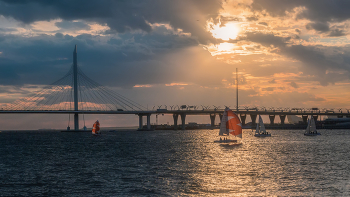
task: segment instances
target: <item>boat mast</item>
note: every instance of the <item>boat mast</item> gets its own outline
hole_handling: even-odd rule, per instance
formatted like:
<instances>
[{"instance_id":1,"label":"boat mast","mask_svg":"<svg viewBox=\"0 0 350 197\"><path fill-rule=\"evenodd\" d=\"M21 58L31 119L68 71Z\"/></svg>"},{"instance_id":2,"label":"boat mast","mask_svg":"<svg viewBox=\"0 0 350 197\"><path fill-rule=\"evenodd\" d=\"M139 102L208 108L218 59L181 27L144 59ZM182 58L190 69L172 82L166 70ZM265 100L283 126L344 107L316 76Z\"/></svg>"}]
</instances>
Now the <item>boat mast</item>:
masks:
<instances>
[{"instance_id":1,"label":"boat mast","mask_svg":"<svg viewBox=\"0 0 350 197\"><path fill-rule=\"evenodd\" d=\"M238 112L238 68L236 68L236 112Z\"/></svg>"}]
</instances>

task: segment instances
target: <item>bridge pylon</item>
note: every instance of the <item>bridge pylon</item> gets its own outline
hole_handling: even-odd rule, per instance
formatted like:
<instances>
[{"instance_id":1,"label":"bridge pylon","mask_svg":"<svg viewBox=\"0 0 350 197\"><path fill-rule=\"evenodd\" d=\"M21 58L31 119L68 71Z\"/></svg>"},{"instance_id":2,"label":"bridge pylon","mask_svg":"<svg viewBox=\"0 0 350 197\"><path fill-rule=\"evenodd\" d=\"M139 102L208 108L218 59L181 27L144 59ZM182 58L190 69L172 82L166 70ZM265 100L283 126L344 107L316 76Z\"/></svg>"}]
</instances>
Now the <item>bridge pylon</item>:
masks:
<instances>
[{"instance_id":1,"label":"bridge pylon","mask_svg":"<svg viewBox=\"0 0 350 197\"><path fill-rule=\"evenodd\" d=\"M74 117L74 128L75 130L79 130L79 116L77 112L79 110L78 107L78 74L77 57L77 45L75 45L75 48L73 52L73 69L74 87L74 112L75 110Z\"/></svg>"}]
</instances>

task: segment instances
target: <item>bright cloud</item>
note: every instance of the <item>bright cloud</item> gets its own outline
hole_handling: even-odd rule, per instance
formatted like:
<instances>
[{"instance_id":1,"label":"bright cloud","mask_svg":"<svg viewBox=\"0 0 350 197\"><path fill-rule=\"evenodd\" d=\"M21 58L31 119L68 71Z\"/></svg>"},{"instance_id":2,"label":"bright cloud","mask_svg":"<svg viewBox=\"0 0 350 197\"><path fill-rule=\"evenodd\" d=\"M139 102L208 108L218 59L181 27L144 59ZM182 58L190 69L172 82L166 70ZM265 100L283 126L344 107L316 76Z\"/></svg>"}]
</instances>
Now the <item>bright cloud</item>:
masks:
<instances>
[{"instance_id":1,"label":"bright cloud","mask_svg":"<svg viewBox=\"0 0 350 197\"><path fill-rule=\"evenodd\" d=\"M189 84L183 83L172 83L168 84L165 84L165 86L186 86Z\"/></svg>"},{"instance_id":2,"label":"bright cloud","mask_svg":"<svg viewBox=\"0 0 350 197\"><path fill-rule=\"evenodd\" d=\"M146 84L141 85L137 84L132 87L139 88L149 88L153 86L154 85Z\"/></svg>"}]
</instances>

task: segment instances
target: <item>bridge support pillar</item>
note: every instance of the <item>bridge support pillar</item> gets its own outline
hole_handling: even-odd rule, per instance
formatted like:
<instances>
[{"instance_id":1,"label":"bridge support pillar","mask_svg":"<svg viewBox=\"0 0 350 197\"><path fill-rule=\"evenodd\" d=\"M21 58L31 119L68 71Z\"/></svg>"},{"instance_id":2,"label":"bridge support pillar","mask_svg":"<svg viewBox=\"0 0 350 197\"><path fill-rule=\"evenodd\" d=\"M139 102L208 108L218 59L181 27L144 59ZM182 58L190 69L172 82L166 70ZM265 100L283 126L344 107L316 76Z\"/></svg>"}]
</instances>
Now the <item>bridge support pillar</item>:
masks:
<instances>
[{"instance_id":1,"label":"bridge support pillar","mask_svg":"<svg viewBox=\"0 0 350 197\"><path fill-rule=\"evenodd\" d=\"M212 127L216 126L215 125L215 120L216 114L210 114L211 126Z\"/></svg>"},{"instance_id":2,"label":"bridge support pillar","mask_svg":"<svg viewBox=\"0 0 350 197\"><path fill-rule=\"evenodd\" d=\"M307 124L308 115L302 115L303 122L306 124Z\"/></svg>"},{"instance_id":3,"label":"bridge support pillar","mask_svg":"<svg viewBox=\"0 0 350 197\"><path fill-rule=\"evenodd\" d=\"M319 115L313 115L313 117L315 121L316 122L317 122L318 116Z\"/></svg>"},{"instance_id":4,"label":"bridge support pillar","mask_svg":"<svg viewBox=\"0 0 350 197\"><path fill-rule=\"evenodd\" d=\"M75 130L79 130L79 117L78 113L74 113L74 128Z\"/></svg>"},{"instance_id":5,"label":"bridge support pillar","mask_svg":"<svg viewBox=\"0 0 350 197\"><path fill-rule=\"evenodd\" d=\"M139 130L142 130L143 128L143 115L142 114L138 114L139 118Z\"/></svg>"},{"instance_id":6,"label":"bridge support pillar","mask_svg":"<svg viewBox=\"0 0 350 197\"><path fill-rule=\"evenodd\" d=\"M242 125L245 125L246 115L247 114L240 114L240 117Z\"/></svg>"},{"instance_id":7,"label":"bridge support pillar","mask_svg":"<svg viewBox=\"0 0 350 197\"><path fill-rule=\"evenodd\" d=\"M182 130L185 130L185 122L186 114L181 114L182 128Z\"/></svg>"},{"instance_id":8,"label":"bridge support pillar","mask_svg":"<svg viewBox=\"0 0 350 197\"><path fill-rule=\"evenodd\" d=\"M274 123L275 115L269 115L270 123L272 126Z\"/></svg>"},{"instance_id":9,"label":"bridge support pillar","mask_svg":"<svg viewBox=\"0 0 350 197\"><path fill-rule=\"evenodd\" d=\"M178 116L180 115L176 114L173 114L174 124L174 130L177 130L178 124L177 126L178 120Z\"/></svg>"},{"instance_id":10,"label":"bridge support pillar","mask_svg":"<svg viewBox=\"0 0 350 197\"><path fill-rule=\"evenodd\" d=\"M280 115L281 124L284 125L285 123L285 121L286 115Z\"/></svg>"},{"instance_id":11,"label":"bridge support pillar","mask_svg":"<svg viewBox=\"0 0 350 197\"><path fill-rule=\"evenodd\" d=\"M150 118L151 114L147 114L147 130L151 130Z\"/></svg>"},{"instance_id":12,"label":"bridge support pillar","mask_svg":"<svg viewBox=\"0 0 350 197\"><path fill-rule=\"evenodd\" d=\"M337 118L343 118L343 115L338 115Z\"/></svg>"},{"instance_id":13,"label":"bridge support pillar","mask_svg":"<svg viewBox=\"0 0 350 197\"><path fill-rule=\"evenodd\" d=\"M257 115L255 114L250 114L251 120L252 120L252 124L255 125L256 123L256 119Z\"/></svg>"}]
</instances>

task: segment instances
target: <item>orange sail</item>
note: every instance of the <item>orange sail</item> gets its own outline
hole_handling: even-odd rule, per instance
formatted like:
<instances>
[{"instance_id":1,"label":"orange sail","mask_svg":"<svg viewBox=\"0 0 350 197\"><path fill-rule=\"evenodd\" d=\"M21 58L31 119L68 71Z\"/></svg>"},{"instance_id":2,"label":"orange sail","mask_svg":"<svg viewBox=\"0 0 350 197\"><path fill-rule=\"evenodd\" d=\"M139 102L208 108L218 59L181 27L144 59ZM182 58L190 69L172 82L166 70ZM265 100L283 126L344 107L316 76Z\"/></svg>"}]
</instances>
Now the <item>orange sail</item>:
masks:
<instances>
[{"instance_id":1,"label":"orange sail","mask_svg":"<svg viewBox=\"0 0 350 197\"><path fill-rule=\"evenodd\" d=\"M242 138L242 126L239 118L232 110L228 110L227 113L227 118L226 127L231 135L234 135L238 137Z\"/></svg>"},{"instance_id":2,"label":"orange sail","mask_svg":"<svg viewBox=\"0 0 350 197\"><path fill-rule=\"evenodd\" d=\"M93 134L99 134L100 128L100 124L98 120L93 124L92 133Z\"/></svg>"}]
</instances>

